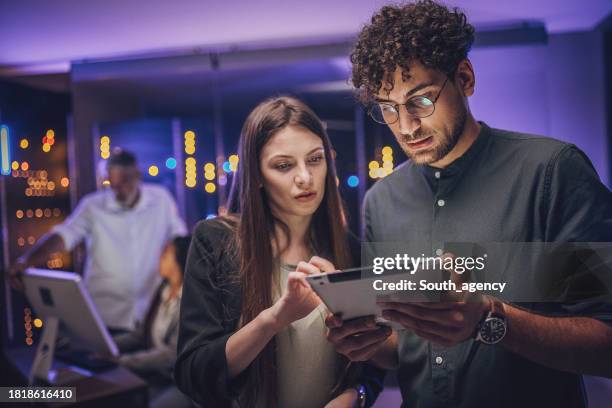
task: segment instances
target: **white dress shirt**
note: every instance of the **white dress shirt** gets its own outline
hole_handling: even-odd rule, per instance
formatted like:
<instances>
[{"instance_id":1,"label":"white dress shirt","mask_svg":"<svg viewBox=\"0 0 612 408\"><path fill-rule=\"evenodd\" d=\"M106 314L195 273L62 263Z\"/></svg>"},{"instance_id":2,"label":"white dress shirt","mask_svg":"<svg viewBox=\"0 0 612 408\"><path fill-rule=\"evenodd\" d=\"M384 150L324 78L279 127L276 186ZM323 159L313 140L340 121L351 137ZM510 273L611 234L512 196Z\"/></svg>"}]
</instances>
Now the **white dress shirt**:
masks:
<instances>
[{"instance_id":1,"label":"white dress shirt","mask_svg":"<svg viewBox=\"0 0 612 408\"><path fill-rule=\"evenodd\" d=\"M140 189L140 196L136 205L130 209L124 208L116 201L114 193L109 189L86 195L65 222L54 227L52 231L60 235L63 239L67 250L72 250L80 241L85 240L87 249L87 258L84 273L85 284L98 311L106 325L115 328L133 329L137 321L142 321L152 297L161 280L158 272L159 258L164 245L175 236L186 235L187 231L185 224L179 216L174 200L167 190L157 185L142 183Z\"/></svg>"}]
</instances>

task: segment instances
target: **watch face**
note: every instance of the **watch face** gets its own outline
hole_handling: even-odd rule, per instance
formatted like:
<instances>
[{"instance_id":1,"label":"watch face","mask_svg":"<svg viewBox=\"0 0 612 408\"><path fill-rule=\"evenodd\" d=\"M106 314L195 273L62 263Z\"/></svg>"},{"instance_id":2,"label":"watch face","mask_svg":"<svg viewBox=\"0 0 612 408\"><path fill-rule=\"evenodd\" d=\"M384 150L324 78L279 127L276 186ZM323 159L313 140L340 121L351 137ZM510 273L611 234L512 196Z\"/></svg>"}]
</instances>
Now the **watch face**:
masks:
<instances>
[{"instance_id":1,"label":"watch face","mask_svg":"<svg viewBox=\"0 0 612 408\"><path fill-rule=\"evenodd\" d=\"M487 318L480 329L480 335L483 342L489 344L494 344L502 340L505 335L506 331L506 324L504 320L500 318L496 317Z\"/></svg>"}]
</instances>

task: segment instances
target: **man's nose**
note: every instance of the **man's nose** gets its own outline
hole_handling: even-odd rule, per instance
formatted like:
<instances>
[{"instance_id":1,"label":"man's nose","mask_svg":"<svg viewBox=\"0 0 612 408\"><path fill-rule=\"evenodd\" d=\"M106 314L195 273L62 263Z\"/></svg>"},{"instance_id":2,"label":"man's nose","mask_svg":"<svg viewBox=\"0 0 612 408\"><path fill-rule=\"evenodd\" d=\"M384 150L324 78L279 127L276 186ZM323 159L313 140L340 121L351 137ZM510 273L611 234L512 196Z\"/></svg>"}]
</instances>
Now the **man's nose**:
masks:
<instances>
[{"instance_id":1,"label":"man's nose","mask_svg":"<svg viewBox=\"0 0 612 408\"><path fill-rule=\"evenodd\" d=\"M399 130L402 135L406 135L411 136L417 131L421 124L421 120L419 118L415 117L408 112L405 106L400 105L398 123L399 121Z\"/></svg>"}]
</instances>

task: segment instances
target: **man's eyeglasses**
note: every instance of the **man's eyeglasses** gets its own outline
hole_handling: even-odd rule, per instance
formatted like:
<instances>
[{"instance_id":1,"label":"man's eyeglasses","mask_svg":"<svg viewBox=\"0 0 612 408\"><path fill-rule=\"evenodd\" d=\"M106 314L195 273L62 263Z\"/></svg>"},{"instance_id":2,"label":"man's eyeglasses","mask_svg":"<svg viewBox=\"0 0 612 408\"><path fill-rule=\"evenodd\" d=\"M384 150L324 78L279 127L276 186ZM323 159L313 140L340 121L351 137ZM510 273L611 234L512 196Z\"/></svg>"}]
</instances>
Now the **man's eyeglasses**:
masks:
<instances>
[{"instance_id":1,"label":"man's eyeglasses","mask_svg":"<svg viewBox=\"0 0 612 408\"><path fill-rule=\"evenodd\" d=\"M430 98L423 96L415 96L409 99L404 105L408 113L412 116L418 118L424 118L432 115L435 110L435 104L439 98L448 80L448 76L442 86L437 96L432 101ZM370 106L369 113L373 120L381 124L393 124L399 120L399 111L400 105L388 102L375 102Z\"/></svg>"}]
</instances>

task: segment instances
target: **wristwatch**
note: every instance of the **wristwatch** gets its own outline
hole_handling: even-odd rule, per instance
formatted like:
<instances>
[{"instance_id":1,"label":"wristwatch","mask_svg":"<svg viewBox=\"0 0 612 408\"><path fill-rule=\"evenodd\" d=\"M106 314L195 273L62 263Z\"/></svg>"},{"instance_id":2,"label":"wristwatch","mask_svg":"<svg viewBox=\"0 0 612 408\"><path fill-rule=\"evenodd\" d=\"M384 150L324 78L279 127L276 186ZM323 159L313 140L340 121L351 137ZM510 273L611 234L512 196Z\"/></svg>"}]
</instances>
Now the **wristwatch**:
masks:
<instances>
[{"instance_id":1,"label":"wristwatch","mask_svg":"<svg viewBox=\"0 0 612 408\"><path fill-rule=\"evenodd\" d=\"M360 408L364 408L366 405L366 389L362 384L358 384L354 386L354 388L357 392L357 400L356 407Z\"/></svg>"},{"instance_id":2,"label":"wristwatch","mask_svg":"<svg viewBox=\"0 0 612 408\"><path fill-rule=\"evenodd\" d=\"M486 344L491 345L499 343L505 336L507 332L507 320L504 311L503 303L499 300L489 296L491 303L491 308L485 315L479 324L477 328L475 339Z\"/></svg>"}]
</instances>

